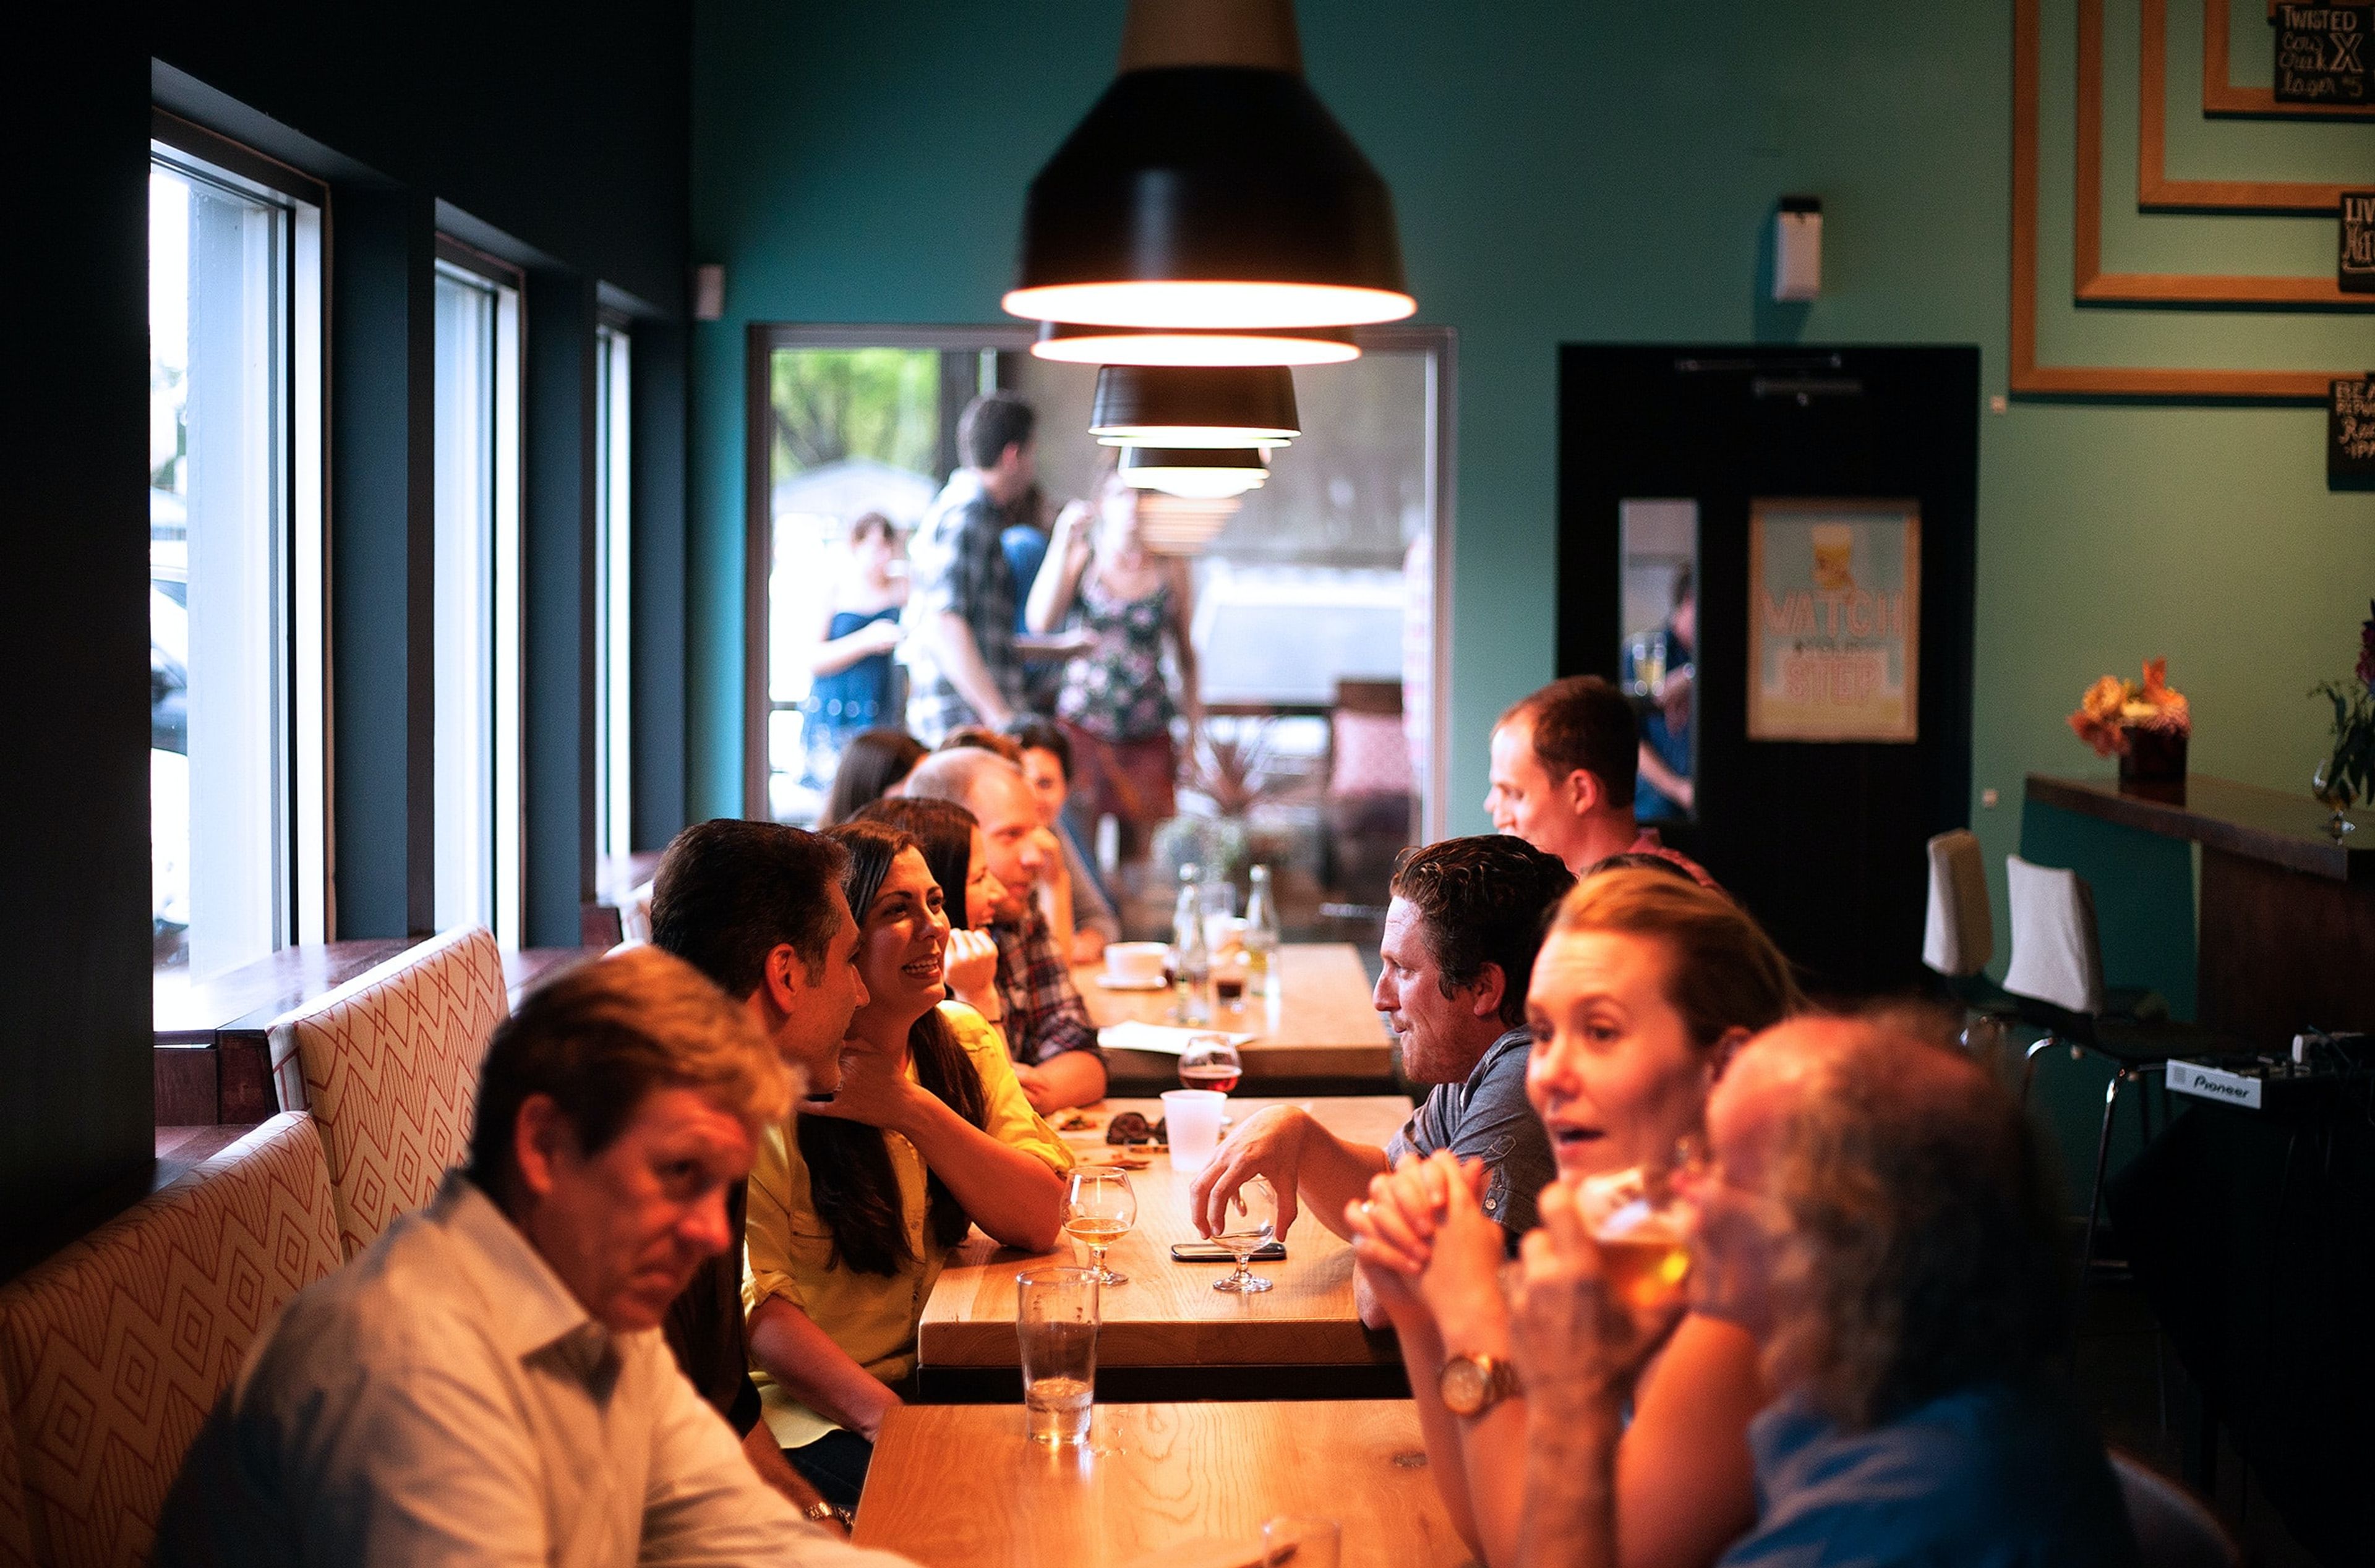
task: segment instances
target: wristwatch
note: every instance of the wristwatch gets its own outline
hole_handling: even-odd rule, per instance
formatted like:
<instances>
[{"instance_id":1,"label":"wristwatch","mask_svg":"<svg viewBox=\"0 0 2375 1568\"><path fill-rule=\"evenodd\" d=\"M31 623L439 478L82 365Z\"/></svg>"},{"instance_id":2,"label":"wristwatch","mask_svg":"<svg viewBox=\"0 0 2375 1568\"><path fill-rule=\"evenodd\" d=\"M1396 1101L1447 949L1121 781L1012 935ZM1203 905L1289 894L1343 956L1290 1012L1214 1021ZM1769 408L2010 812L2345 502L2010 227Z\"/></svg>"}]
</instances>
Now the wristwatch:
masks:
<instances>
[{"instance_id":1,"label":"wristwatch","mask_svg":"<svg viewBox=\"0 0 2375 1568\"><path fill-rule=\"evenodd\" d=\"M854 1524L854 1516L851 1511L821 1500L808 1505L803 1511L804 1517L812 1523L821 1526L831 1522L848 1527Z\"/></svg>"},{"instance_id":2,"label":"wristwatch","mask_svg":"<svg viewBox=\"0 0 2375 1568\"><path fill-rule=\"evenodd\" d=\"M1514 1362L1503 1358L1458 1354L1447 1357L1438 1374L1438 1390L1446 1408L1458 1417L1476 1418L1500 1400L1521 1390Z\"/></svg>"}]
</instances>

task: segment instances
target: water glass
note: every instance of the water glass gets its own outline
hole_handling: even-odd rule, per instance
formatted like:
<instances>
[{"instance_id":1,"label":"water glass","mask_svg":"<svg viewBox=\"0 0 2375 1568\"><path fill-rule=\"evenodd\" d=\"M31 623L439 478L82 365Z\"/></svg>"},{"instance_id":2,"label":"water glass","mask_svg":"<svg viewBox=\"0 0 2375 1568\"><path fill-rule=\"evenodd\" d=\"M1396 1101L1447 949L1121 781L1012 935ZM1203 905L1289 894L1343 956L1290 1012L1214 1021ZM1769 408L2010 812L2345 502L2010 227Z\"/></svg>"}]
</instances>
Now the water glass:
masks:
<instances>
[{"instance_id":1,"label":"water glass","mask_svg":"<svg viewBox=\"0 0 2375 1568\"><path fill-rule=\"evenodd\" d=\"M1304 1516L1279 1516L1267 1521L1260 1527L1263 1552L1260 1562L1266 1568L1339 1568L1341 1533L1340 1524L1332 1519Z\"/></svg>"},{"instance_id":2,"label":"water glass","mask_svg":"<svg viewBox=\"0 0 2375 1568\"><path fill-rule=\"evenodd\" d=\"M1017 1329L1030 1439L1055 1446L1079 1445L1088 1439L1092 1419L1100 1304L1098 1281L1094 1271L1073 1267L1049 1267L1018 1274Z\"/></svg>"},{"instance_id":3,"label":"water glass","mask_svg":"<svg viewBox=\"0 0 2375 1568\"><path fill-rule=\"evenodd\" d=\"M1226 1096L1217 1091L1202 1090L1168 1091L1162 1094L1173 1169L1184 1176L1199 1173L1210 1161L1220 1142Z\"/></svg>"}]
</instances>

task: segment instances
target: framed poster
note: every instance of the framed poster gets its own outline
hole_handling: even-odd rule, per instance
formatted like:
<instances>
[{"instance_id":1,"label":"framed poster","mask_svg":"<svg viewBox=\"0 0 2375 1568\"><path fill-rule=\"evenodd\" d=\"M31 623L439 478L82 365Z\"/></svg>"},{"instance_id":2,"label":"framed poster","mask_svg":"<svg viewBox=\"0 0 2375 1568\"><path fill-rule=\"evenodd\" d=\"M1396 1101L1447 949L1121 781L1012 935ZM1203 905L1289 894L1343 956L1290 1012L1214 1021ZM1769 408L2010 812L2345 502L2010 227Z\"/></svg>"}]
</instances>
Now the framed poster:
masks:
<instances>
[{"instance_id":1,"label":"framed poster","mask_svg":"<svg viewBox=\"0 0 2375 1568\"><path fill-rule=\"evenodd\" d=\"M1750 740L1909 743L1917 739L1920 519L1917 501L1759 499L1752 501L1749 537L1750 609L1747 736Z\"/></svg>"}]
</instances>

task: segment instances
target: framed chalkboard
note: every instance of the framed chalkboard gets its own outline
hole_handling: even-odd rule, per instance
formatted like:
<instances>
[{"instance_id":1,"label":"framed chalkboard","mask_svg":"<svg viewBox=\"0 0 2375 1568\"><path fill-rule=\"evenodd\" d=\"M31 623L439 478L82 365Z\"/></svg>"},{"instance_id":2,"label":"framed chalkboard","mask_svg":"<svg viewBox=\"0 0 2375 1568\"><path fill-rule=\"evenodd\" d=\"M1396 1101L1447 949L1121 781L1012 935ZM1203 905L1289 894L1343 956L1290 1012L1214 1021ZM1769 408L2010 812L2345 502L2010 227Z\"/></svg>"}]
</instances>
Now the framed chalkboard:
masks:
<instances>
[{"instance_id":1,"label":"framed chalkboard","mask_svg":"<svg viewBox=\"0 0 2375 1568\"><path fill-rule=\"evenodd\" d=\"M2339 200L2339 252L2337 286L2342 292L2375 293L2375 190L2342 192Z\"/></svg>"},{"instance_id":2,"label":"framed chalkboard","mask_svg":"<svg viewBox=\"0 0 2375 1568\"><path fill-rule=\"evenodd\" d=\"M2344 4L2294 4L2279 0L2273 18L2276 29L2275 67L2273 95L2275 103L2334 106L2362 105L2370 102L2369 31L2375 29L2375 3L2360 0Z\"/></svg>"},{"instance_id":3,"label":"framed chalkboard","mask_svg":"<svg viewBox=\"0 0 2375 1568\"><path fill-rule=\"evenodd\" d=\"M2331 383L2328 415L2328 478L2342 480L2375 478L2375 372L2361 380L2337 379Z\"/></svg>"}]
</instances>

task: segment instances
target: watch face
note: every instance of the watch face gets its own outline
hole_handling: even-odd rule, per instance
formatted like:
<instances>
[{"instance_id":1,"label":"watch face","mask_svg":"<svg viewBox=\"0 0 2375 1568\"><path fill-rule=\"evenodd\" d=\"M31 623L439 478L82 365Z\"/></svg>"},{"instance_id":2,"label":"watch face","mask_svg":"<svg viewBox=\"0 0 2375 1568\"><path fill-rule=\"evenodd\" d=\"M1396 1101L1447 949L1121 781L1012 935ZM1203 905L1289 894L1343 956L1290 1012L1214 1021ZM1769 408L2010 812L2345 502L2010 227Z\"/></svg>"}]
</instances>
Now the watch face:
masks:
<instances>
[{"instance_id":1,"label":"watch face","mask_svg":"<svg viewBox=\"0 0 2375 1568\"><path fill-rule=\"evenodd\" d=\"M1439 1389L1446 1407L1456 1415L1466 1416L1475 1414L1484 1403L1487 1377L1485 1372L1473 1359L1459 1355L1446 1362L1439 1378Z\"/></svg>"}]
</instances>

